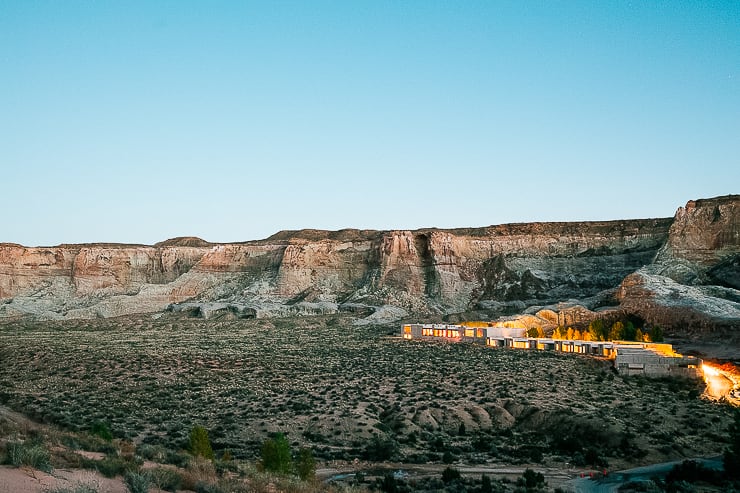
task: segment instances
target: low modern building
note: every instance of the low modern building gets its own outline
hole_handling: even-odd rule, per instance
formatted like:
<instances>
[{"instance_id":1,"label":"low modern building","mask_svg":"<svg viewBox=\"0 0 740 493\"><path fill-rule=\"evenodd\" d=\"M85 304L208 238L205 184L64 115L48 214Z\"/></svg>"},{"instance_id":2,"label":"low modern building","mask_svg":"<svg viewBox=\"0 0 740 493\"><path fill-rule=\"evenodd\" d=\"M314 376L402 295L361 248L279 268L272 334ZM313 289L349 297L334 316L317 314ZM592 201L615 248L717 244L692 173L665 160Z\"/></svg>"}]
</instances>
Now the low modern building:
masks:
<instances>
[{"instance_id":1,"label":"low modern building","mask_svg":"<svg viewBox=\"0 0 740 493\"><path fill-rule=\"evenodd\" d=\"M436 340L446 340L456 342L462 341L479 343L489 345L494 345L491 340L499 340L503 341L507 338L520 337L524 337L525 329L500 327L472 327L459 325L439 324L404 324L402 327L402 336L407 339Z\"/></svg>"},{"instance_id":2,"label":"low modern building","mask_svg":"<svg viewBox=\"0 0 740 493\"><path fill-rule=\"evenodd\" d=\"M696 357L686 356L673 352L672 347L666 344L659 344L641 343L627 344L623 343L615 346L615 367L619 373L629 375L662 376L678 376L694 378L702 378L702 360Z\"/></svg>"},{"instance_id":3,"label":"low modern building","mask_svg":"<svg viewBox=\"0 0 740 493\"><path fill-rule=\"evenodd\" d=\"M702 360L695 357L686 357L674 352L670 344L618 341L610 342L600 341L566 340L542 338L531 338L526 336L526 328L494 327L471 327L460 325L436 324L404 324L401 329L404 339L437 340L456 342L471 342L493 347L572 353L614 359L614 365L618 372L628 375L665 376L679 376L700 378L702 374Z\"/></svg>"}]
</instances>

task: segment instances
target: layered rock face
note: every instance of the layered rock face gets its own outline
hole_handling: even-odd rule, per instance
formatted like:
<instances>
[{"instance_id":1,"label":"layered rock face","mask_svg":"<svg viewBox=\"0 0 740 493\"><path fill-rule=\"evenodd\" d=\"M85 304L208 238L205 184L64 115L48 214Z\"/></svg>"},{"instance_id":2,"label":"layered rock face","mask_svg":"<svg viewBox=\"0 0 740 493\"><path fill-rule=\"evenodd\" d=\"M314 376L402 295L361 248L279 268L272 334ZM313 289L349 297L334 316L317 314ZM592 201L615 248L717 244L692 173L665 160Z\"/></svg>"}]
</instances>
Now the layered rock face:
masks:
<instances>
[{"instance_id":1,"label":"layered rock face","mask_svg":"<svg viewBox=\"0 0 740 493\"><path fill-rule=\"evenodd\" d=\"M660 251L655 263L654 273L667 276L680 283L693 285L716 284L740 290L740 268L738 264L740 247L740 201L737 196L727 196L712 199L689 201L686 206L678 209L666 244Z\"/></svg>"},{"instance_id":2,"label":"layered rock face","mask_svg":"<svg viewBox=\"0 0 740 493\"><path fill-rule=\"evenodd\" d=\"M204 315L260 316L323 313L347 310L366 315L369 307L385 307L374 315L379 322L408 313L446 315L471 311L490 317L527 310L536 312L544 306L576 298L590 308L613 301L614 290L627 275L657 276L697 288L713 283L722 286L725 302L737 290L738 230L738 196L690 202L676 214L677 218L574 223L538 223L505 225L471 229L399 231L369 231L347 230L332 232L309 230L281 232L265 240L228 244L210 244L196 238L177 238L152 246L126 245L67 245L31 248L12 244L0 244L0 317L36 316L40 318L105 317L185 308ZM619 291L622 303L638 311L635 300L656 299L643 282L624 283Z\"/></svg>"},{"instance_id":3,"label":"layered rock face","mask_svg":"<svg viewBox=\"0 0 740 493\"><path fill-rule=\"evenodd\" d=\"M678 209L666 243L660 250L655 261L625 278L618 289L617 296L624 310L641 316L651 323L676 328L685 333L704 334L708 331L717 330L730 334L735 338L734 329L740 328L740 243L740 196L733 195L710 199L690 201L683 207Z\"/></svg>"}]
</instances>

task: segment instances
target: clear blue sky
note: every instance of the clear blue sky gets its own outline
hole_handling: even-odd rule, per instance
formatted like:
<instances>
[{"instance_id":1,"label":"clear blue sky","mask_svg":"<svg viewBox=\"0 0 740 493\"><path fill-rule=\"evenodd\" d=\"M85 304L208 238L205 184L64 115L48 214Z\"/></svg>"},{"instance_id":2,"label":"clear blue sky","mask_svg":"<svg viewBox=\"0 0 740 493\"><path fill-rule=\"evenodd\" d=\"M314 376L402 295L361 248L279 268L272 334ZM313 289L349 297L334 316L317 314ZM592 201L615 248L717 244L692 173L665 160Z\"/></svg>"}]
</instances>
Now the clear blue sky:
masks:
<instances>
[{"instance_id":1,"label":"clear blue sky","mask_svg":"<svg viewBox=\"0 0 740 493\"><path fill-rule=\"evenodd\" d=\"M0 0L0 241L37 245L98 241L152 243L175 236L196 235L210 241L239 241L262 238L283 229L467 227L513 222L599 220L672 216L687 200L740 192L740 1L700 1L343 1L64 1Z\"/></svg>"}]
</instances>

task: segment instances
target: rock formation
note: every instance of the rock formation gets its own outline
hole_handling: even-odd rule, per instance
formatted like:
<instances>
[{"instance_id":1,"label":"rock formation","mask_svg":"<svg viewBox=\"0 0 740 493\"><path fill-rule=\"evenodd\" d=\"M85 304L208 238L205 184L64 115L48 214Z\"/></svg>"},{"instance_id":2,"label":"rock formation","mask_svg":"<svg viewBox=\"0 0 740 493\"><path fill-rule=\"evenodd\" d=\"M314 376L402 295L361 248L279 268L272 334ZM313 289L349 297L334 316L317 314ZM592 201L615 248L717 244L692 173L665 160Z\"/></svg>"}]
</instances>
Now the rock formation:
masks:
<instances>
[{"instance_id":1,"label":"rock formation","mask_svg":"<svg viewBox=\"0 0 740 493\"><path fill-rule=\"evenodd\" d=\"M677 211L665 245L659 251L655 261L626 277L619 287L617 298L625 311L637 314L650 323L677 328L686 333L704 333L711 330L725 331L740 328L740 233L740 196L734 195L690 202Z\"/></svg>"},{"instance_id":2,"label":"rock formation","mask_svg":"<svg viewBox=\"0 0 740 493\"><path fill-rule=\"evenodd\" d=\"M554 318L583 321L593 309L622 302L622 308L670 325L680 324L682 316L672 318L657 313L674 313L675 306L705 324L718 323L731 326L738 323L738 255L740 248L738 217L739 195L692 201L678 211L675 218L597 222L513 224L470 229L399 231L285 231L259 241L215 245L196 238L177 238L151 246L98 244L40 247L0 244L0 318L32 316L43 319L104 317L175 310L204 316L263 317L351 311L363 317L378 309L371 321L387 321L410 314L450 318L470 314L488 318L523 312L546 321Z\"/></svg>"}]
</instances>

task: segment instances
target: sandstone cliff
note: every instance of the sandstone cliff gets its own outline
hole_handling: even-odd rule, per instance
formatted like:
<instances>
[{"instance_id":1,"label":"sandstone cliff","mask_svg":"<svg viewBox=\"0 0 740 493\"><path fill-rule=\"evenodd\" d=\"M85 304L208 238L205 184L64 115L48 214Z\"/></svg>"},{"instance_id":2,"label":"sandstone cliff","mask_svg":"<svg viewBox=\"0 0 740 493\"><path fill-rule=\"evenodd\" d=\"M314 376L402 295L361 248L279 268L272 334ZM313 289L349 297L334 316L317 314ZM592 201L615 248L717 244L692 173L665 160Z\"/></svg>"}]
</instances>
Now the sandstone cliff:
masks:
<instances>
[{"instance_id":1,"label":"sandstone cliff","mask_svg":"<svg viewBox=\"0 0 740 493\"><path fill-rule=\"evenodd\" d=\"M639 315L650 323L676 328L685 333L705 334L709 331L719 331L736 338L734 330L740 328L740 237L740 196L733 195L710 199L691 201L677 211L665 245L659 251L655 261L625 278L618 289L617 298L625 311Z\"/></svg>"},{"instance_id":2,"label":"sandstone cliff","mask_svg":"<svg viewBox=\"0 0 740 493\"><path fill-rule=\"evenodd\" d=\"M625 307L642 312L658 309L660 297L642 278L663 278L721 300L722 307L698 310L709 313L707 320L735 320L738 271L738 195L690 202L674 218L574 223L529 223L454 230L380 231L345 230L333 232L310 230L282 232L264 240L229 244L211 244L196 238L177 238L152 246L99 244L40 247L0 244L0 318L31 316L41 318L102 317L185 309L201 315L256 316L307 314L349 310L365 317L376 306L375 320L383 322L409 313L452 317L461 311L489 318L527 310L533 314L561 301L575 300L591 309L621 301ZM714 291L705 287L719 285Z\"/></svg>"}]
</instances>

